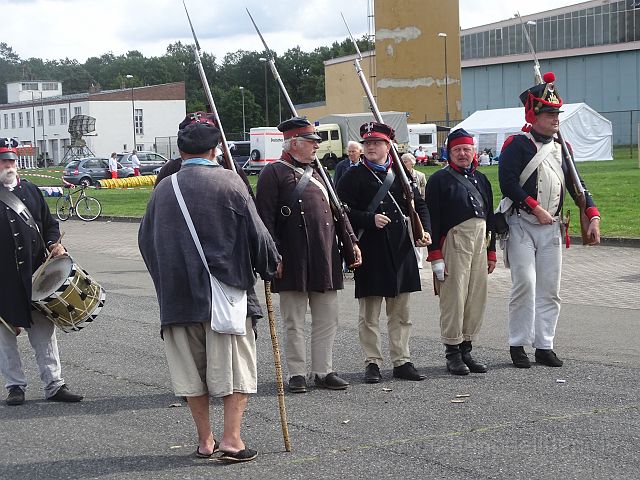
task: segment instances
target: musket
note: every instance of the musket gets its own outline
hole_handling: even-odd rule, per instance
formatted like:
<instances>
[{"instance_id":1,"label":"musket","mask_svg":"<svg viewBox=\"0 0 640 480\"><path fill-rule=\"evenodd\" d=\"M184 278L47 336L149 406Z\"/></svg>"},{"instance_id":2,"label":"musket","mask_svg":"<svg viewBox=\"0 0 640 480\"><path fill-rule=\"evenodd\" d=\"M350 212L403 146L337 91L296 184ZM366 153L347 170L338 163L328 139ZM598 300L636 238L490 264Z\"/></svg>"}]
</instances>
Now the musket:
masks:
<instances>
[{"instance_id":1,"label":"musket","mask_svg":"<svg viewBox=\"0 0 640 480\"><path fill-rule=\"evenodd\" d=\"M559 129L557 133L557 138L561 146L564 158L571 177L574 188L575 196L574 200L580 212L580 226L583 245L589 244L590 240L587 234L590 222L586 212L586 196L588 192L584 188L576 167L573 154L568 147ZM534 68L535 80L537 84L544 83L541 73L540 66L538 59L527 29L518 11L516 15L519 19L532 56L534 60Z\"/></svg>"},{"instance_id":2,"label":"musket","mask_svg":"<svg viewBox=\"0 0 640 480\"><path fill-rule=\"evenodd\" d=\"M341 243L344 257L347 265L352 266L356 261L353 245L353 240L346 229L347 215L344 206L338 197L332 183L329 179L324 166L316 157L315 162L319 174L326 187L338 227L336 232ZM264 46L270 69L288 105L291 112L294 117L298 116L296 109L279 74L275 64L274 57L251 14L247 7L246 10Z\"/></svg>"},{"instance_id":3,"label":"musket","mask_svg":"<svg viewBox=\"0 0 640 480\"><path fill-rule=\"evenodd\" d=\"M183 0L183 3L187 18L191 29L195 44L194 47L194 53L199 74L201 81L207 100L208 101L217 126L221 133L221 141L223 149L224 167L235 172L237 172L236 166L231 154L222 125L222 123L218 114L209 84L201 60L201 49L192 23L188 11L185 0Z\"/></svg>"},{"instance_id":4,"label":"musket","mask_svg":"<svg viewBox=\"0 0 640 480\"><path fill-rule=\"evenodd\" d=\"M413 234L415 241L421 240L424 236L425 232L423 226L414 206L414 195L412 185L409 179L405 166L400 160L398 153L394 145L392 144L390 152L392 159L392 167L396 175L400 178L401 184L406 201L408 215L410 220ZM369 102L373 116L378 123L384 123L383 119L360 64L363 57L346 21L345 16L341 13L342 18L357 53L354 63L355 69Z\"/></svg>"}]
</instances>

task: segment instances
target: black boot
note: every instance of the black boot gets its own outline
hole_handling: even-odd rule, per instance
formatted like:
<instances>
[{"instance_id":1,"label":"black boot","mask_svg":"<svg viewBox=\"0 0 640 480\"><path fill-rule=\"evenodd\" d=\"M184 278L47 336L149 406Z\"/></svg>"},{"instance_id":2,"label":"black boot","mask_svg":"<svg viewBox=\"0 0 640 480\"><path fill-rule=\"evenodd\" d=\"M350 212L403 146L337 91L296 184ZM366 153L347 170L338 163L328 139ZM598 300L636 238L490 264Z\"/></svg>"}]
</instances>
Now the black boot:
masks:
<instances>
[{"instance_id":1,"label":"black boot","mask_svg":"<svg viewBox=\"0 0 640 480\"><path fill-rule=\"evenodd\" d=\"M466 375L470 373L470 370L467 366L463 361L462 356L459 345L445 345L446 347L445 355L446 359L447 370L451 373L455 375Z\"/></svg>"},{"instance_id":2,"label":"black boot","mask_svg":"<svg viewBox=\"0 0 640 480\"><path fill-rule=\"evenodd\" d=\"M523 346L510 346L510 355L513 363L516 368L530 368L531 366L530 361L525 351Z\"/></svg>"},{"instance_id":3,"label":"black boot","mask_svg":"<svg viewBox=\"0 0 640 480\"><path fill-rule=\"evenodd\" d=\"M471 355L472 347L472 341L463 341L460 345L460 350L463 361L472 373L486 373L488 369L487 368L486 364L480 363L475 360Z\"/></svg>"},{"instance_id":4,"label":"black boot","mask_svg":"<svg viewBox=\"0 0 640 480\"><path fill-rule=\"evenodd\" d=\"M535 349L535 358L536 362L547 366L554 367L560 367L563 365L563 361L559 359L556 355L553 350L549 349Z\"/></svg>"}]
</instances>

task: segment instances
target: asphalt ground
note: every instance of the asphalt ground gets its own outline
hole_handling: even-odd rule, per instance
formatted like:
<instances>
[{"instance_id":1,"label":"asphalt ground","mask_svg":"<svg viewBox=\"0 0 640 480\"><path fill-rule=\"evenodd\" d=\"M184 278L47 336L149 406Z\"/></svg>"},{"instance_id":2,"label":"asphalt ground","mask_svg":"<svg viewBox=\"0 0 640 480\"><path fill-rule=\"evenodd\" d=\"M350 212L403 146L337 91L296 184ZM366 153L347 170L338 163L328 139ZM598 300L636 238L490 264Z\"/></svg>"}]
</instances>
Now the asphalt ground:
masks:
<instances>
[{"instance_id":1,"label":"asphalt ground","mask_svg":"<svg viewBox=\"0 0 640 480\"><path fill-rule=\"evenodd\" d=\"M528 370L514 369L510 362L506 337L506 308L511 279L501 263L490 277L489 302L480 340L474 344L474 354L489 364L490 372L455 378L446 372L439 336L437 299L432 293L430 268L422 269L423 291L412 296L411 312L414 328L411 343L413 362L428 378L421 382L393 381L389 363L383 366L384 382L376 386L361 383L364 366L357 335L357 304L353 297L354 282L349 278L340 297L340 328L335 343L334 368L352 384L346 391L336 392L311 388L307 394L285 395L292 452L285 452L279 418L272 353L267 321L260 322L258 345L259 378L258 393L250 398L242 431L245 443L260 452L256 461L233 465L193 457L197 438L187 405L173 395L159 332L158 309L152 284L137 250L137 225L132 223L68 221L62 225L66 245L74 259L107 289L107 304L95 321L80 332L58 333L64 376L71 389L87 396L80 404L58 404L45 401L26 334L18 337L30 385L25 406L9 407L0 403L0 479L192 479L209 477L278 479L321 478L554 478L635 479L640 471L640 425L638 389L640 358L640 249L573 246L564 253L563 306L554 349L566 363L561 369L534 365ZM216 437L222 433L222 407L219 399L213 399L211 415ZM462 403L452 403L457 395L467 395ZM387 353L385 328L383 347Z\"/></svg>"}]
</instances>

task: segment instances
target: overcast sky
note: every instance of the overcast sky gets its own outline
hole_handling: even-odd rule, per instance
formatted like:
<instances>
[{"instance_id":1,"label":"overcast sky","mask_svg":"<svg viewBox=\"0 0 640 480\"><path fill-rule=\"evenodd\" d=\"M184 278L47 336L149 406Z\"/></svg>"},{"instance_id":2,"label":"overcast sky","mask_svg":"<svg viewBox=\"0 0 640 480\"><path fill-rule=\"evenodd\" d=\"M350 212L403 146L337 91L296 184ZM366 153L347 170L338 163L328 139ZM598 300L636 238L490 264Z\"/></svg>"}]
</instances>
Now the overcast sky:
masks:
<instances>
[{"instance_id":1,"label":"overcast sky","mask_svg":"<svg viewBox=\"0 0 640 480\"><path fill-rule=\"evenodd\" d=\"M3 20L0 29L0 42L6 42L23 59L34 57L48 59L70 58L83 62L89 57L111 52L117 55L136 49L146 56L163 56L168 45L179 40L188 43L192 41L181 0L0 0L0 10ZM367 33L368 0L269 0L186 0L202 48L220 59L227 53L239 50L261 50L262 48L244 9L250 9L271 49L281 53L298 44L305 52L347 37L340 16L342 11L356 37ZM517 11L524 15L581 2L574 0L460 0L460 22L463 29L510 18ZM434 33L438 27L434 20Z\"/></svg>"}]
</instances>

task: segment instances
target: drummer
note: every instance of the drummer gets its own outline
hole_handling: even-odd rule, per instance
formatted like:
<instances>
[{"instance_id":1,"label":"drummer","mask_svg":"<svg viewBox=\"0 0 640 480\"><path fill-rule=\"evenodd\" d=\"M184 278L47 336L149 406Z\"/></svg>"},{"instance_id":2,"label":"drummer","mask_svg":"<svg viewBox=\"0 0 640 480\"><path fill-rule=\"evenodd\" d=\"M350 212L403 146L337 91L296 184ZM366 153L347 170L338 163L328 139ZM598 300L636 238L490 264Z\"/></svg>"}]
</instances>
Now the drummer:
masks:
<instances>
[{"instance_id":1,"label":"drummer","mask_svg":"<svg viewBox=\"0 0 640 480\"><path fill-rule=\"evenodd\" d=\"M31 307L32 275L45 259L48 252L53 257L65 254L66 250L58 241L60 237L59 228L38 188L30 182L19 178L16 167L18 142L14 139L0 138L0 263L2 270L0 277L0 369L5 379L8 392L7 405L20 405L24 403L27 382L22 366L16 336L25 328L38 365L40 377L44 383L44 392L47 400L61 402L80 402L83 396L70 392L61 375L61 367L54 324ZM26 214L18 215L15 210L24 206L28 207L32 221L25 221ZM42 235L28 225L34 221Z\"/></svg>"}]
</instances>

